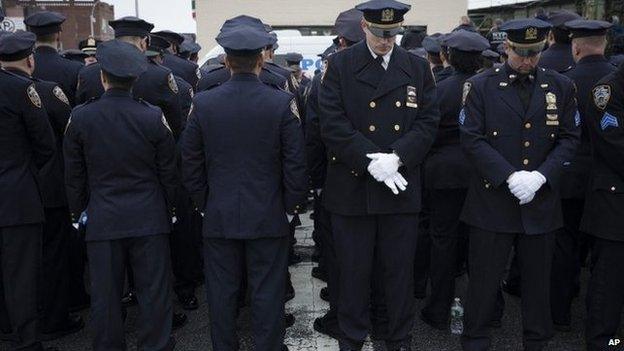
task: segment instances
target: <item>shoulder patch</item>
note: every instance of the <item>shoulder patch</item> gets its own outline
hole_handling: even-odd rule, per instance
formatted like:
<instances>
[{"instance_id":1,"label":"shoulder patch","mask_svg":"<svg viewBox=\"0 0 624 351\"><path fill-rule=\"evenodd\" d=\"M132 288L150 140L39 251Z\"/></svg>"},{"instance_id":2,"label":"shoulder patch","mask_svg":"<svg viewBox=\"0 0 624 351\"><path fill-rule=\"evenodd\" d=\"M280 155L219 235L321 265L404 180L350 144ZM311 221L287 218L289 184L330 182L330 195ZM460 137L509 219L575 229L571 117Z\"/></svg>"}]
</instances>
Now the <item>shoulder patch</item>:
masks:
<instances>
[{"instance_id":1,"label":"shoulder patch","mask_svg":"<svg viewBox=\"0 0 624 351\"><path fill-rule=\"evenodd\" d=\"M299 86L299 82L297 80L294 76L294 75L291 74L290 78L293 89L298 90Z\"/></svg>"},{"instance_id":2,"label":"shoulder patch","mask_svg":"<svg viewBox=\"0 0 624 351\"><path fill-rule=\"evenodd\" d=\"M329 60L328 62L327 60L322 70L321 81L321 83L323 83L328 69L329 64Z\"/></svg>"},{"instance_id":3,"label":"shoulder patch","mask_svg":"<svg viewBox=\"0 0 624 351\"><path fill-rule=\"evenodd\" d=\"M198 79L201 79L202 77L202 73L200 68L197 68L196 71L196 75Z\"/></svg>"},{"instance_id":4,"label":"shoulder patch","mask_svg":"<svg viewBox=\"0 0 624 351\"><path fill-rule=\"evenodd\" d=\"M169 132L173 132L172 131L163 113L161 116L161 120L163 124L169 131Z\"/></svg>"},{"instance_id":5,"label":"shoulder patch","mask_svg":"<svg viewBox=\"0 0 624 351\"><path fill-rule=\"evenodd\" d=\"M462 103L462 105L465 105L466 101L467 98L470 92L472 85L472 83L467 81L466 81L463 86Z\"/></svg>"},{"instance_id":6,"label":"shoulder patch","mask_svg":"<svg viewBox=\"0 0 624 351\"><path fill-rule=\"evenodd\" d=\"M168 85L171 91L177 94L179 91L178 86L174 77L172 73L169 73L168 78Z\"/></svg>"},{"instance_id":7,"label":"shoulder patch","mask_svg":"<svg viewBox=\"0 0 624 351\"><path fill-rule=\"evenodd\" d=\"M460 125L464 125L466 116L464 108L462 108L458 117L458 121Z\"/></svg>"},{"instance_id":8,"label":"shoulder patch","mask_svg":"<svg viewBox=\"0 0 624 351\"><path fill-rule=\"evenodd\" d=\"M189 115L188 113L187 119L191 117L192 114L194 109L194 103L191 103L189 110Z\"/></svg>"},{"instance_id":9,"label":"shoulder patch","mask_svg":"<svg viewBox=\"0 0 624 351\"><path fill-rule=\"evenodd\" d=\"M604 131L609 128L619 128L619 123L617 117L614 116L607 112L605 112L601 119L600 124L602 130Z\"/></svg>"},{"instance_id":10,"label":"shoulder patch","mask_svg":"<svg viewBox=\"0 0 624 351\"><path fill-rule=\"evenodd\" d=\"M611 96L611 86L604 84L596 86L592 91L592 94L594 103L599 109L604 110L608 104Z\"/></svg>"},{"instance_id":11,"label":"shoulder patch","mask_svg":"<svg viewBox=\"0 0 624 351\"><path fill-rule=\"evenodd\" d=\"M33 85L30 85L27 89L27 94L32 104L38 108L41 108L42 106L41 100L39 95L36 90L33 83Z\"/></svg>"},{"instance_id":12,"label":"shoulder patch","mask_svg":"<svg viewBox=\"0 0 624 351\"><path fill-rule=\"evenodd\" d=\"M292 99L290 102L290 109L295 116L300 120L301 119L300 116L299 112L295 99Z\"/></svg>"},{"instance_id":13,"label":"shoulder patch","mask_svg":"<svg viewBox=\"0 0 624 351\"><path fill-rule=\"evenodd\" d=\"M67 97L63 91L59 86L55 86L53 90L53 94L61 101L67 105L70 105L69 101Z\"/></svg>"}]
</instances>

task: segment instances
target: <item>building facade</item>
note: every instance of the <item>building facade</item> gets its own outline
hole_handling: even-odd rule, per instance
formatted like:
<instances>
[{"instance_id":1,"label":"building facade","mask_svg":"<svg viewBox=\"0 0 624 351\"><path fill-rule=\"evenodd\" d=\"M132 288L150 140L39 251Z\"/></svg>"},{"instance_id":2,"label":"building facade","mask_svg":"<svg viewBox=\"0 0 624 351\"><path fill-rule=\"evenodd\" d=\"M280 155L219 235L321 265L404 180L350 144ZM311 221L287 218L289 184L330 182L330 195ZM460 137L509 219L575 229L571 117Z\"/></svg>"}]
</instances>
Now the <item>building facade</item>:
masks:
<instances>
[{"instance_id":1,"label":"building facade","mask_svg":"<svg viewBox=\"0 0 624 351\"><path fill-rule=\"evenodd\" d=\"M114 19L114 6L108 4L104 2L92 0L48 0L44 1L28 0L2 0L2 6L6 13L6 17L1 26L6 30L13 31L26 29L23 23L24 18L35 12L43 10L55 11L60 13L68 18L63 25L63 31L61 34L61 50L77 48L79 42L91 35L92 31L95 37L99 39L106 40L112 38L114 33L108 25L109 21ZM91 17L92 13L94 21L91 23Z\"/></svg>"},{"instance_id":2,"label":"building facade","mask_svg":"<svg viewBox=\"0 0 624 351\"><path fill-rule=\"evenodd\" d=\"M291 0L195 0L195 13L197 24L197 37L205 52L216 45L214 39L218 33L220 27L226 19L245 14L257 17L277 29L298 29L305 35L331 35L331 29L338 14L353 7L365 0L317 0L313 1ZM426 26L429 33L449 31L458 25L461 17L467 15L467 0L403 0L402 2L412 5L411 11L406 15L405 26Z\"/></svg>"}]
</instances>

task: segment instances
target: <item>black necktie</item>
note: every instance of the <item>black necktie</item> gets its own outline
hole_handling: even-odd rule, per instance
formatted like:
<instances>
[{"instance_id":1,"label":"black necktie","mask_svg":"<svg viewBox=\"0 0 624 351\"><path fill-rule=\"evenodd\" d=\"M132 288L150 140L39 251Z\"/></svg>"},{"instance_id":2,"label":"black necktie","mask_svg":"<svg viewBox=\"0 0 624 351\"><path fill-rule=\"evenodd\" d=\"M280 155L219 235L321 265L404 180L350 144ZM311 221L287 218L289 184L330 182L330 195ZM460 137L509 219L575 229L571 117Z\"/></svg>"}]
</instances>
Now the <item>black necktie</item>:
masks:
<instances>
[{"instance_id":1,"label":"black necktie","mask_svg":"<svg viewBox=\"0 0 624 351\"><path fill-rule=\"evenodd\" d=\"M529 106L532 93L533 81L532 77L528 75L521 75L517 78L516 83L517 91L525 111L527 111Z\"/></svg>"},{"instance_id":2,"label":"black necktie","mask_svg":"<svg viewBox=\"0 0 624 351\"><path fill-rule=\"evenodd\" d=\"M381 67L385 69L383 66L383 62L384 62L383 56L379 55L375 58L375 60Z\"/></svg>"}]
</instances>

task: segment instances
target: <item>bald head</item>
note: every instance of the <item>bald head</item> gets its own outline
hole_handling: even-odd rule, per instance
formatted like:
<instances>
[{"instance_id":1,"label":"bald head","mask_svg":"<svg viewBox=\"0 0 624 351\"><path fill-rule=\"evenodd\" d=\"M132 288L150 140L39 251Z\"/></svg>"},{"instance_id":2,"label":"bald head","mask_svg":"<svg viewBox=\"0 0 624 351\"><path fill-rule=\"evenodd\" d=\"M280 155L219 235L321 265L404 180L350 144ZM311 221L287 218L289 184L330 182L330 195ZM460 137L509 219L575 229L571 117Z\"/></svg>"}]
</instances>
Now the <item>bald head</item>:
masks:
<instances>
[{"instance_id":1,"label":"bald head","mask_svg":"<svg viewBox=\"0 0 624 351\"><path fill-rule=\"evenodd\" d=\"M572 52L575 62L577 62L583 58L588 56L599 55L604 55L605 49L606 49L607 41L605 36L591 36L587 37L575 38L572 41Z\"/></svg>"}]
</instances>

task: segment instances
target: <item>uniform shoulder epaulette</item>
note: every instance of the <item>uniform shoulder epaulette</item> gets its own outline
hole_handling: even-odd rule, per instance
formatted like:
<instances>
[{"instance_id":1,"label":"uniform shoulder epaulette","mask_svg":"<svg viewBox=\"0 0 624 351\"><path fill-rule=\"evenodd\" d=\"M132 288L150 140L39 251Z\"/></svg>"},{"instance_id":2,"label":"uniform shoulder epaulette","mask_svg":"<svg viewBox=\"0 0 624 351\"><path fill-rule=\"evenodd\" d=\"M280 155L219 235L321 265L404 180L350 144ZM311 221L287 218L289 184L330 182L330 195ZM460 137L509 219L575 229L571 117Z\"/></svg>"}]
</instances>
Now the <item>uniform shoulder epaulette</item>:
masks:
<instances>
[{"instance_id":1,"label":"uniform shoulder epaulette","mask_svg":"<svg viewBox=\"0 0 624 351\"><path fill-rule=\"evenodd\" d=\"M225 65L220 65L222 66L212 67L206 71L208 72L206 73L209 73L224 69L226 68Z\"/></svg>"},{"instance_id":2,"label":"uniform shoulder epaulette","mask_svg":"<svg viewBox=\"0 0 624 351\"><path fill-rule=\"evenodd\" d=\"M135 100L146 106L156 110L157 110L161 109L157 106L150 103L142 98L136 98Z\"/></svg>"},{"instance_id":3,"label":"uniform shoulder epaulette","mask_svg":"<svg viewBox=\"0 0 624 351\"><path fill-rule=\"evenodd\" d=\"M571 65L569 66L560 72L558 73L565 73L570 71L575 67Z\"/></svg>"}]
</instances>

